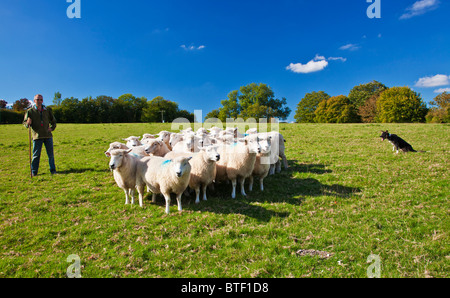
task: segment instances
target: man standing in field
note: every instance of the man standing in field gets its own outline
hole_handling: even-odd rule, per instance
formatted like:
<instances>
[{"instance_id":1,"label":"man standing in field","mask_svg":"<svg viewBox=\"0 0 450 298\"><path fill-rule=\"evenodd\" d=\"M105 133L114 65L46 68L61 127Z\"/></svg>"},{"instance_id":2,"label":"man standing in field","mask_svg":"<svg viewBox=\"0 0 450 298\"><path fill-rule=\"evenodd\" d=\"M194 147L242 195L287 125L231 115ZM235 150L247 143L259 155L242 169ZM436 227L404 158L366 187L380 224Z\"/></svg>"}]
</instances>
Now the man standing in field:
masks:
<instances>
[{"instance_id":1,"label":"man standing in field","mask_svg":"<svg viewBox=\"0 0 450 298\"><path fill-rule=\"evenodd\" d=\"M54 158L52 130L53 132L56 127L56 120L51 110L43 105L43 95L37 94L34 98L34 105L26 111L24 119L24 124L28 129L31 125L33 141L33 155L31 165L32 176L37 176L39 165L42 146L44 144L48 155L51 174L55 174L56 170Z\"/></svg>"}]
</instances>

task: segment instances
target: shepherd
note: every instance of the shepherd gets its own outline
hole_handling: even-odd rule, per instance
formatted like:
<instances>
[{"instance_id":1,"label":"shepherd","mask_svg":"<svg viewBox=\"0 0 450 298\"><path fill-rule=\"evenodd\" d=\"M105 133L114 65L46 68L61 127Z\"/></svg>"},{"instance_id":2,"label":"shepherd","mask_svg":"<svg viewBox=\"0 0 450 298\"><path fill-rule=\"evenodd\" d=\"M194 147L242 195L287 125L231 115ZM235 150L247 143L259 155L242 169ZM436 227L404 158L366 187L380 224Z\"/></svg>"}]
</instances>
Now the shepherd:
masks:
<instances>
[{"instance_id":1,"label":"shepherd","mask_svg":"<svg viewBox=\"0 0 450 298\"><path fill-rule=\"evenodd\" d=\"M49 161L50 173L55 175L56 171L54 156L52 131L56 130L56 120L51 109L43 105L43 97L41 94L37 94L34 98L34 105L26 111L23 124L30 130L31 127L33 143L31 166L31 176L37 176L39 165L42 146L44 143Z\"/></svg>"}]
</instances>

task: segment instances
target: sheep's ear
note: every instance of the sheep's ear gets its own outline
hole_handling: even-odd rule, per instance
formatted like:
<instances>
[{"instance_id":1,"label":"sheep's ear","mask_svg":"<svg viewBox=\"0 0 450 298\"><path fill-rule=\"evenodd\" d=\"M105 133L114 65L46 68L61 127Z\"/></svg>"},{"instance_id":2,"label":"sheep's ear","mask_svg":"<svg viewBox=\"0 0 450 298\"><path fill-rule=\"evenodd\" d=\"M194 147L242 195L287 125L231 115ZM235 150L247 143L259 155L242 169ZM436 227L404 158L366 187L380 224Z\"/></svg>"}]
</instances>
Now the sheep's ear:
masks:
<instances>
[{"instance_id":1,"label":"sheep's ear","mask_svg":"<svg viewBox=\"0 0 450 298\"><path fill-rule=\"evenodd\" d=\"M192 156L191 156L187 158L187 162L188 161L192 159Z\"/></svg>"},{"instance_id":2,"label":"sheep's ear","mask_svg":"<svg viewBox=\"0 0 450 298\"><path fill-rule=\"evenodd\" d=\"M127 154L129 153L133 150L131 149L127 150L123 152Z\"/></svg>"},{"instance_id":3,"label":"sheep's ear","mask_svg":"<svg viewBox=\"0 0 450 298\"><path fill-rule=\"evenodd\" d=\"M104 152L107 157L110 157L111 156L110 152L106 151Z\"/></svg>"}]
</instances>

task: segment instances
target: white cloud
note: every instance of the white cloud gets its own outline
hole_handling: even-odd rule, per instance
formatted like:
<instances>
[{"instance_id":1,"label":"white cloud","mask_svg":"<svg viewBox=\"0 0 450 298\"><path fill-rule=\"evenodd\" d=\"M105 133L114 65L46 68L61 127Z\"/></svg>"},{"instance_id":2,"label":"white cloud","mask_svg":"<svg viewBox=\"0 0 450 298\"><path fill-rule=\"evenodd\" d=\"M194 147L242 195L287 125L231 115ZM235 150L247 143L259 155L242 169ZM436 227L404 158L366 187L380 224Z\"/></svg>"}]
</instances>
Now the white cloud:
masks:
<instances>
[{"instance_id":1,"label":"white cloud","mask_svg":"<svg viewBox=\"0 0 450 298\"><path fill-rule=\"evenodd\" d=\"M339 60L343 62L346 62L347 60L347 58L341 57L330 57L329 56L328 61L334 61Z\"/></svg>"},{"instance_id":2,"label":"white cloud","mask_svg":"<svg viewBox=\"0 0 450 298\"><path fill-rule=\"evenodd\" d=\"M333 60L339 60L345 63L346 59L347 58L339 57L331 57L327 59L324 56L316 55L314 59L311 60L305 64L299 63L290 63L286 68L286 70L289 70L296 73L310 73L320 71L324 69L329 65L328 61Z\"/></svg>"},{"instance_id":3,"label":"white cloud","mask_svg":"<svg viewBox=\"0 0 450 298\"><path fill-rule=\"evenodd\" d=\"M344 45L339 48L341 50L345 50L354 51L359 49L361 47L356 44L350 44L352 43Z\"/></svg>"},{"instance_id":4,"label":"white cloud","mask_svg":"<svg viewBox=\"0 0 450 298\"><path fill-rule=\"evenodd\" d=\"M417 87L434 87L441 86L450 85L450 76L439 74L431 77L424 77L419 79L415 85Z\"/></svg>"},{"instance_id":5,"label":"white cloud","mask_svg":"<svg viewBox=\"0 0 450 298\"><path fill-rule=\"evenodd\" d=\"M187 51L192 51L204 49L206 47L203 45L201 45L197 47L193 45L188 46L184 45L181 45L181 49L182 48Z\"/></svg>"},{"instance_id":6,"label":"white cloud","mask_svg":"<svg viewBox=\"0 0 450 298\"><path fill-rule=\"evenodd\" d=\"M436 9L439 5L440 4L439 0L420 0L415 2L412 6L408 7L404 13L400 17L400 19L407 19L424 14L432 10Z\"/></svg>"},{"instance_id":7,"label":"white cloud","mask_svg":"<svg viewBox=\"0 0 450 298\"><path fill-rule=\"evenodd\" d=\"M316 57L312 60L305 64L299 63L290 63L290 65L286 67L286 69L296 73L310 73L320 71L327 67L328 63L324 57L316 55Z\"/></svg>"},{"instance_id":8,"label":"white cloud","mask_svg":"<svg viewBox=\"0 0 450 298\"><path fill-rule=\"evenodd\" d=\"M433 91L435 92L433 93L440 93L438 94L445 92L450 93L450 88L441 88Z\"/></svg>"}]
</instances>

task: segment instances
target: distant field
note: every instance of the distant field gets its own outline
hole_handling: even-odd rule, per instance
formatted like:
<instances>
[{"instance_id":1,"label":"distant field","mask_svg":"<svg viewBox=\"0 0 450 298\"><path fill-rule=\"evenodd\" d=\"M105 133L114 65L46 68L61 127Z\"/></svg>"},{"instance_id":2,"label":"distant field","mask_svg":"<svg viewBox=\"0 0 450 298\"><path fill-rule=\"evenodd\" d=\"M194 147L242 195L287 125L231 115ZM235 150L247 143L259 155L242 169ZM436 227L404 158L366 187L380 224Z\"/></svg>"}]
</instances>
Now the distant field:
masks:
<instances>
[{"instance_id":1,"label":"distant field","mask_svg":"<svg viewBox=\"0 0 450 298\"><path fill-rule=\"evenodd\" d=\"M264 193L257 186L245 199L238 193L236 200L230 199L231 185L221 185L207 197L209 201L194 205L194 197L183 197L183 212L179 213L173 199L170 216L164 214L164 199L160 196L156 204L151 204L151 195L146 196L143 209L137 205L124 205L124 192L116 186L104 152L110 143L132 135L170 130L170 124L59 124L54 134L55 154L58 175L50 176L45 149L42 154L39 176L32 180L29 176L27 129L20 125L0 125L0 194L0 277L65 277L68 266L67 257L74 254L81 258L81 277L367 277L369 254L379 255L381 263L381 277L449 277L450 267L450 192L449 188L450 126L425 124L329 124L281 124L280 131L285 137L290 168L266 179ZM381 128L402 136L416 149L427 153L394 154L389 143L378 138Z\"/></svg>"}]
</instances>

